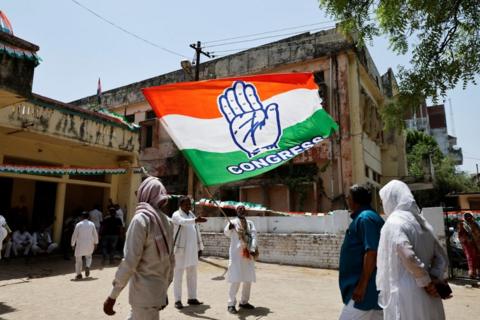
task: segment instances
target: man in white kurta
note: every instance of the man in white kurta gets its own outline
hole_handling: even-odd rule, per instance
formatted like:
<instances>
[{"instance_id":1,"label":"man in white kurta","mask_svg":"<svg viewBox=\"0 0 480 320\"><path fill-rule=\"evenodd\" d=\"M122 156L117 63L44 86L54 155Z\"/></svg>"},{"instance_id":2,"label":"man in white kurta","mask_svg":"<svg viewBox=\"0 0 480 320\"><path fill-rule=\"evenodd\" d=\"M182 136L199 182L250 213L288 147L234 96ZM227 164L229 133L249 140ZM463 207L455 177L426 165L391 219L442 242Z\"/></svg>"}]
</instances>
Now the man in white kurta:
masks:
<instances>
[{"instance_id":1,"label":"man in white kurta","mask_svg":"<svg viewBox=\"0 0 480 320\"><path fill-rule=\"evenodd\" d=\"M94 223L88 220L89 216L88 212L84 211L82 214L82 220L76 224L71 240L71 246L74 247L76 279L82 279L82 274L81 274L83 262L82 261L82 257L85 257L86 264L85 269L85 276L89 277L90 273L90 269L92 261L92 255L98 242L98 235Z\"/></svg>"},{"instance_id":2,"label":"man in white kurta","mask_svg":"<svg viewBox=\"0 0 480 320\"><path fill-rule=\"evenodd\" d=\"M256 230L252 221L245 219L245 208L242 204L236 207L237 214L237 218L233 219L224 229L224 234L231 239L230 243L229 252L228 281L230 284L228 305L227 309L229 313L236 314L236 296L242 282L243 284L241 298L239 302L239 308L251 309L255 308L249 302L251 287L251 283L256 281L254 262L254 257L258 255L257 246Z\"/></svg>"},{"instance_id":3,"label":"man in white kurta","mask_svg":"<svg viewBox=\"0 0 480 320\"><path fill-rule=\"evenodd\" d=\"M129 302L132 308L128 320L158 320L160 311L168 304L167 291L169 286L173 279L174 258L173 249L173 225L170 219L159 209L168 202L168 195L165 188L157 177L148 177L141 184L137 193L138 202L134 216L131 221L127 231L124 249L124 257L116 272L112 290L104 303L103 311L108 315L115 315L114 305L123 288L129 283Z\"/></svg>"},{"instance_id":4,"label":"man in white kurta","mask_svg":"<svg viewBox=\"0 0 480 320\"><path fill-rule=\"evenodd\" d=\"M33 244L33 238L31 234L27 231L25 225L21 225L20 230L15 231L12 236L12 248L15 256L17 256L22 250L24 256L28 256L28 255Z\"/></svg>"},{"instance_id":5,"label":"man in white kurta","mask_svg":"<svg viewBox=\"0 0 480 320\"><path fill-rule=\"evenodd\" d=\"M101 208L100 205L95 205L93 210L90 211L89 214L90 221L94 223L97 233L98 235L100 230L100 229L102 221L103 221L103 214L101 210L99 209Z\"/></svg>"},{"instance_id":6,"label":"man in white kurta","mask_svg":"<svg viewBox=\"0 0 480 320\"><path fill-rule=\"evenodd\" d=\"M191 210L191 199L188 197L181 197L179 201L180 208L172 215L172 221L175 225L174 230L174 248L175 258L174 281L174 290L175 306L178 310L183 308L182 301L182 283L184 271L186 273L188 297L187 303L190 305L199 305L203 303L197 300L197 270L199 251L204 250L200 232L197 223L202 223L208 221L204 218L200 217L197 218Z\"/></svg>"},{"instance_id":7,"label":"man in white kurta","mask_svg":"<svg viewBox=\"0 0 480 320\"><path fill-rule=\"evenodd\" d=\"M440 320L445 319L443 305L436 288L436 283L442 282L447 268L447 256L433 232L432 226L423 218L411 192L406 184L397 180L392 180L380 190L380 194L387 219L381 231L380 242L378 247L376 284L379 291L379 304L384 310L384 320L418 319L425 320Z\"/></svg>"}]
</instances>

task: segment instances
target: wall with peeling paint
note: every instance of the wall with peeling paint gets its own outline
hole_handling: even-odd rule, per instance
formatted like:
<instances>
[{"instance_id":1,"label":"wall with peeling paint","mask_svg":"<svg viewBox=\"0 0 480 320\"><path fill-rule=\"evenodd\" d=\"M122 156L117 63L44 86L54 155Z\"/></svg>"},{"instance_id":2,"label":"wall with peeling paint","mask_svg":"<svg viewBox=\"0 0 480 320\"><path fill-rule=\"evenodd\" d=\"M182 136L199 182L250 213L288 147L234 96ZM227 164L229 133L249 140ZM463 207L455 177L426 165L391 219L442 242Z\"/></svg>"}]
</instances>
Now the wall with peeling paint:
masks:
<instances>
[{"instance_id":1,"label":"wall with peeling paint","mask_svg":"<svg viewBox=\"0 0 480 320\"><path fill-rule=\"evenodd\" d=\"M62 112L58 110L42 106L29 102L24 102L10 106L0 109L0 126L7 127L14 129L26 129L32 132L36 132L58 138L62 138L78 142L80 144L87 144L109 149L130 152L139 151L138 133L124 128L100 121L85 118L80 115Z\"/></svg>"}]
</instances>

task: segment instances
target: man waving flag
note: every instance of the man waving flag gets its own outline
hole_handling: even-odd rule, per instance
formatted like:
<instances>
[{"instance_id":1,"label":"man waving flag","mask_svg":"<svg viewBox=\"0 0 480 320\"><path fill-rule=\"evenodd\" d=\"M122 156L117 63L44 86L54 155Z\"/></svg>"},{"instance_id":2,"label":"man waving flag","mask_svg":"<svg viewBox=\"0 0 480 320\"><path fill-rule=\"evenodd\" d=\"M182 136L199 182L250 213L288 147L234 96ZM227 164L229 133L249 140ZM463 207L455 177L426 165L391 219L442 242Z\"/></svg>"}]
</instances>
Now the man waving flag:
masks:
<instances>
[{"instance_id":1,"label":"man waving flag","mask_svg":"<svg viewBox=\"0 0 480 320\"><path fill-rule=\"evenodd\" d=\"M194 82L178 83L143 89L144 94L173 140L193 167L201 181L207 186L235 181L251 177L273 169L312 147L337 130L338 126L322 107L317 86L311 73L294 73L251 76Z\"/></svg>"}]
</instances>

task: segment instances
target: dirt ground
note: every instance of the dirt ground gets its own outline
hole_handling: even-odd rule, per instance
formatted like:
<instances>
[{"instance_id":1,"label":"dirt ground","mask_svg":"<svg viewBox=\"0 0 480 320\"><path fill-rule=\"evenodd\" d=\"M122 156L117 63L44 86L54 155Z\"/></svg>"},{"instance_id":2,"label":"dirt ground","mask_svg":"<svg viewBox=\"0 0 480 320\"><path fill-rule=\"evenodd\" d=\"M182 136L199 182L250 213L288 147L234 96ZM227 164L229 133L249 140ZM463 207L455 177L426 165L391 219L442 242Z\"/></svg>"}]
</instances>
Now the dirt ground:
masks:
<instances>
[{"instance_id":1,"label":"dirt ground","mask_svg":"<svg viewBox=\"0 0 480 320\"><path fill-rule=\"evenodd\" d=\"M228 285L224 278L227 262L223 258L202 258L199 268L198 284L199 298L205 305L185 308L180 312L171 303L161 314L161 319L207 319L211 320L236 319L292 319L296 320L325 319L337 319L342 306L337 283L337 271L270 264L257 263L257 282L252 289L251 301L257 308L252 311L242 311L236 316L226 313L226 305ZM101 268L99 259L95 256L91 278L81 281L73 281L74 261L65 261L58 257L41 257L31 260L27 265L23 259L12 260L7 264L0 262L0 319L47 319L51 320L98 319L125 319L129 310L127 299L127 287L117 301L116 307L117 315L108 318L102 311L103 302L109 292L116 266ZM478 319L480 312L480 290L452 285L455 297L445 302L447 319L464 320ZM173 300L170 288L169 297Z\"/></svg>"}]
</instances>

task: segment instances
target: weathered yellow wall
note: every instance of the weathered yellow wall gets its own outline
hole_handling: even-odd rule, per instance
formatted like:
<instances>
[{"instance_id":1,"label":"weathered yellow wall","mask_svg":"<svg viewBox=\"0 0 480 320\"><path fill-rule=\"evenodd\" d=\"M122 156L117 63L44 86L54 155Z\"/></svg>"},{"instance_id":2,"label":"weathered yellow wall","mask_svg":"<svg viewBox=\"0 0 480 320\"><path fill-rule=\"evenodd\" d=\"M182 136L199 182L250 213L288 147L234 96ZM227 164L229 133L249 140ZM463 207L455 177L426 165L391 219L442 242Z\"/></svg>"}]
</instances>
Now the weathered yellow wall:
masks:
<instances>
[{"instance_id":1,"label":"weathered yellow wall","mask_svg":"<svg viewBox=\"0 0 480 320\"><path fill-rule=\"evenodd\" d=\"M77 176L48 177L6 173L0 173L0 176L6 176L14 179L12 198L12 206L16 206L20 200L20 196L25 196L25 203L31 216L34 203L35 191L35 180L42 180L57 183L57 195L55 207L54 237L56 242L60 240L63 221L68 216L81 207L85 210L89 210L97 203L105 206L109 197L120 204L122 208L127 207L129 217L132 217L136 202L134 193L140 182L140 175L132 173L131 167L138 166L138 154L132 150L138 150L138 132L133 132L123 128L106 123L102 123L77 115L66 115L60 111L26 103L25 108L17 106L11 106L0 110L0 163L21 161L25 160L33 164L38 163L42 165L64 166L128 168L128 174L108 176L102 183L86 181ZM22 124L29 124L26 129L22 129Z\"/></svg>"},{"instance_id":2,"label":"weathered yellow wall","mask_svg":"<svg viewBox=\"0 0 480 320\"><path fill-rule=\"evenodd\" d=\"M8 128L22 128L22 126L28 126L28 131L37 132L45 136L49 136L57 138L64 138L82 143L115 150L134 151L138 151L139 147L137 133L112 124L93 120L84 115L70 114L54 109L26 102L0 109L0 126Z\"/></svg>"}]
</instances>

